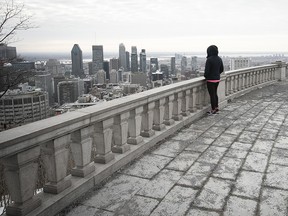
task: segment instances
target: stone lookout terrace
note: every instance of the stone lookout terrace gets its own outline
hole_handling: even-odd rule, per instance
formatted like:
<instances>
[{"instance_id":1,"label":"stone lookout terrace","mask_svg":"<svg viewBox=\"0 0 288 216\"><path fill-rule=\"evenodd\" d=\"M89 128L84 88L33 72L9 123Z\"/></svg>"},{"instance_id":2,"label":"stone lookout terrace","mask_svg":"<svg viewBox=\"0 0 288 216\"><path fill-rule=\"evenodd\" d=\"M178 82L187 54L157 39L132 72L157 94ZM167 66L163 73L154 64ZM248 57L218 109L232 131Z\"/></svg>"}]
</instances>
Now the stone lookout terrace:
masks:
<instances>
[{"instance_id":1,"label":"stone lookout terrace","mask_svg":"<svg viewBox=\"0 0 288 216\"><path fill-rule=\"evenodd\" d=\"M0 133L0 157L4 170L5 182L12 200L6 209L6 215L155 215L266 215L288 215L288 209L288 101L286 77L287 65L281 61L267 65L226 72L219 85L220 113L212 116L206 116L206 112L209 108L209 100L203 76L198 78L158 88L105 103L99 106L90 107L9 130ZM40 193L35 192L37 188L43 188Z\"/></svg>"}]
</instances>

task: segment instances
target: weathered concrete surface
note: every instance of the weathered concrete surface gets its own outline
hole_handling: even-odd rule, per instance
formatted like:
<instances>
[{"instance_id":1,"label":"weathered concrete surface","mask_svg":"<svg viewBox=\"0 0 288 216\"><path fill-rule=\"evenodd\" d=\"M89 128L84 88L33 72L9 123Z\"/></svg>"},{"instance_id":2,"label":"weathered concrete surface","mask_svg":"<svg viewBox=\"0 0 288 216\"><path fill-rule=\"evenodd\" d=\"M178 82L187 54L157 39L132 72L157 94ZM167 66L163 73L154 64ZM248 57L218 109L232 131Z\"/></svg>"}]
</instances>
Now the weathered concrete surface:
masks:
<instances>
[{"instance_id":1,"label":"weathered concrete surface","mask_svg":"<svg viewBox=\"0 0 288 216\"><path fill-rule=\"evenodd\" d=\"M111 177L104 184L88 194L76 204L62 211L60 215L76 216L83 215L158 215L169 215L218 216L222 215L229 216L267 216L275 215L280 216L288 215L288 89L288 82L282 82L260 89L234 100L217 115L207 116L190 125L145 154L140 158Z\"/></svg>"}]
</instances>

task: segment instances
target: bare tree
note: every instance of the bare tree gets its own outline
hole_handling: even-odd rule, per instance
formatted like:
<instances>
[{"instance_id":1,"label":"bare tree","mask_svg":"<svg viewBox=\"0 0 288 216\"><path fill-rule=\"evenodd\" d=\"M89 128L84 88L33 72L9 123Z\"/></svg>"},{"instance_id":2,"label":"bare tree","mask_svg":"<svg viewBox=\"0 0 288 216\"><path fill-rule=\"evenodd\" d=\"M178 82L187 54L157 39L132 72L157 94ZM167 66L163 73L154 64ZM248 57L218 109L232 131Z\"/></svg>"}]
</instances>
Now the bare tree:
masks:
<instances>
[{"instance_id":1,"label":"bare tree","mask_svg":"<svg viewBox=\"0 0 288 216\"><path fill-rule=\"evenodd\" d=\"M33 26L31 22L32 17L33 16L28 14L25 10L25 5L22 3L17 3L13 0L0 0L0 6L1 4L0 11L0 43L3 43L8 44L14 37L18 31L32 29L30 28L34 28L37 26Z\"/></svg>"},{"instance_id":2,"label":"bare tree","mask_svg":"<svg viewBox=\"0 0 288 216\"><path fill-rule=\"evenodd\" d=\"M36 26L32 25L31 21L32 19L32 15L29 15L25 8L24 3L20 3L13 0L0 0L0 46L7 46L8 43L15 42L15 36L19 31L26 30L33 28L36 28ZM31 76L31 72L24 70L15 69L14 67L5 67L7 66L11 66L11 63L21 61L16 57L8 59L5 55L0 58L0 98L4 96L8 90L17 87L17 85L26 80L29 75Z\"/></svg>"}]
</instances>

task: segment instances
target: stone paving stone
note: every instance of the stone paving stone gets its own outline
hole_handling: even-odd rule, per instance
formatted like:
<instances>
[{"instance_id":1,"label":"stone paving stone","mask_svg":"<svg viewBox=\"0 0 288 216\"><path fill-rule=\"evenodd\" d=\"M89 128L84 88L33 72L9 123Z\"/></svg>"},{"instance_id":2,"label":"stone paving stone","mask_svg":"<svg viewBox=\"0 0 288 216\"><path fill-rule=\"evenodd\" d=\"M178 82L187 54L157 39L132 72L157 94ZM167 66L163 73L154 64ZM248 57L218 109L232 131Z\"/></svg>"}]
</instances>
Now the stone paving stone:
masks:
<instances>
[{"instance_id":1,"label":"stone paving stone","mask_svg":"<svg viewBox=\"0 0 288 216\"><path fill-rule=\"evenodd\" d=\"M241 171L241 172L238 178L237 179L234 190L233 189L232 194L246 197L251 198L258 198L260 193L261 185L262 181L263 173L259 173L246 171Z\"/></svg>"},{"instance_id":2,"label":"stone paving stone","mask_svg":"<svg viewBox=\"0 0 288 216\"><path fill-rule=\"evenodd\" d=\"M209 180L204 186L200 194L195 200L193 206L203 207L205 208L217 210L221 210L223 207L225 203L225 199L228 195L231 189L232 182L228 180L222 180L214 178L210 178Z\"/></svg>"},{"instance_id":3,"label":"stone paving stone","mask_svg":"<svg viewBox=\"0 0 288 216\"><path fill-rule=\"evenodd\" d=\"M100 189L96 191L90 198L82 203L86 206L92 206L103 210L114 211L118 208L123 206L129 200L142 188L148 183L148 180L131 176L121 175L117 175L114 179L107 183Z\"/></svg>"},{"instance_id":4,"label":"stone paving stone","mask_svg":"<svg viewBox=\"0 0 288 216\"><path fill-rule=\"evenodd\" d=\"M179 185L184 185L194 187L201 187L212 171L214 169L215 165L207 163L203 163L195 162L192 166L181 178L178 182Z\"/></svg>"},{"instance_id":5,"label":"stone paving stone","mask_svg":"<svg viewBox=\"0 0 288 216\"><path fill-rule=\"evenodd\" d=\"M149 216L150 214L157 205L160 202L155 199L139 196L135 196L125 204L124 207L114 214L114 216L128 216L126 215L133 216Z\"/></svg>"},{"instance_id":6,"label":"stone paving stone","mask_svg":"<svg viewBox=\"0 0 288 216\"><path fill-rule=\"evenodd\" d=\"M273 140L265 140L257 139L251 150L251 151L261 153L269 155L271 151L273 146L274 142Z\"/></svg>"},{"instance_id":7,"label":"stone paving stone","mask_svg":"<svg viewBox=\"0 0 288 216\"><path fill-rule=\"evenodd\" d=\"M262 131L260 133L258 138L261 139L271 140L275 140L277 136L278 132L278 130L268 129L262 129Z\"/></svg>"},{"instance_id":8,"label":"stone paving stone","mask_svg":"<svg viewBox=\"0 0 288 216\"><path fill-rule=\"evenodd\" d=\"M236 135L226 134L224 133L220 135L215 141L212 145L223 147L227 147L227 148L231 146L231 145L234 141L236 139Z\"/></svg>"},{"instance_id":9,"label":"stone paving stone","mask_svg":"<svg viewBox=\"0 0 288 216\"><path fill-rule=\"evenodd\" d=\"M235 111L231 113L227 115L226 114L226 118L236 121L234 120L237 120L239 116L238 110L236 113Z\"/></svg>"},{"instance_id":10,"label":"stone paving stone","mask_svg":"<svg viewBox=\"0 0 288 216\"><path fill-rule=\"evenodd\" d=\"M271 155L270 159L270 163L275 164L286 166L288 166L288 157L286 157L279 155Z\"/></svg>"},{"instance_id":11,"label":"stone paving stone","mask_svg":"<svg viewBox=\"0 0 288 216\"><path fill-rule=\"evenodd\" d=\"M166 157L158 155L153 155L149 154L144 156L133 163L128 167L122 170L121 172L126 174L140 177L145 178L151 178L161 171L173 158Z\"/></svg>"},{"instance_id":12,"label":"stone paving stone","mask_svg":"<svg viewBox=\"0 0 288 216\"><path fill-rule=\"evenodd\" d=\"M272 155L277 156L284 157L288 157L288 149L274 148L272 150Z\"/></svg>"},{"instance_id":13,"label":"stone paving stone","mask_svg":"<svg viewBox=\"0 0 288 216\"><path fill-rule=\"evenodd\" d=\"M288 137L288 125L282 125L281 127L278 135L280 136L284 136Z\"/></svg>"},{"instance_id":14,"label":"stone paving stone","mask_svg":"<svg viewBox=\"0 0 288 216\"><path fill-rule=\"evenodd\" d=\"M188 170L191 166L196 160L199 157L200 153L187 151L184 151L178 155L174 160L170 162L166 168L180 171L184 171Z\"/></svg>"},{"instance_id":15,"label":"stone paving stone","mask_svg":"<svg viewBox=\"0 0 288 216\"><path fill-rule=\"evenodd\" d=\"M184 149L186 150L191 151L201 152L204 152L214 140L215 139L203 137L200 137L198 138L188 146Z\"/></svg>"},{"instance_id":16,"label":"stone paving stone","mask_svg":"<svg viewBox=\"0 0 288 216\"><path fill-rule=\"evenodd\" d=\"M252 144L238 142L234 142L231 146L232 149L236 149L245 151L249 151L252 147Z\"/></svg>"},{"instance_id":17,"label":"stone paving stone","mask_svg":"<svg viewBox=\"0 0 288 216\"><path fill-rule=\"evenodd\" d=\"M252 120L254 118L243 116L242 116L239 118L235 121L234 120L234 124L245 125L245 126L249 124Z\"/></svg>"},{"instance_id":18,"label":"stone paving stone","mask_svg":"<svg viewBox=\"0 0 288 216\"><path fill-rule=\"evenodd\" d=\"M226 111L232 111L230 112L234 111L234 110L239 108L240 106L241 108L241 104L231 103L229 104L221 110Z\"/></svg>"},{"instance_id":19,"label":"stone paving stone","mask_svg":"<svg viewBox=\"0 0 288 216\"><path fill-rule=\"evenodd\" d=\"M212 126L215 122L211 121L208 119L204 119L206 118L202 119L190 125L189 128L190 129L201 131L205 131Z\"/></svg>"},{"instance_id":20,"label":"stone paving stone","mask_svg":"<svg viewBox=\"0 0 288 216\"><path fill-rule=\"evenodd\" d=\"M245 126L246 125L233 124L224 132L227 133L237 135L237 136L244 130Z\"/></svg>"},{"instance_id":21,"label":"stone paving stone","mask_svg":"<svg viewBox=\"0 0 288 216\"><path fill-rule=\"evenodd\" d=\"M226 150L227 152L227 148L214 146L210 146L198 159L198 162L205 162L217 164L220 159L225 153Z\"/></svg>"},{"instance_id":22,"label":"stone paving stone","mask_svg":"<svg viewBox=\"0 0 288 216\"><path fill-rule=\"evenodd\" d=\"M233 120L228 118L224 118L222 119L216 123L213 125L217 127L227 128L231 125L232 125L235 120Z\"/></svg>"},{"instance_id":23,"label":"stone paving stone","mask_svg":"<svg viewBox=\"0 0 288 216\"><path fill-rule=\"evenodd\" d=\"M268 167L266 177L264 184L268 186L275 187L288 190L288 183L287 185L288 177L288 168L287 166L283 166L272 164L271 163Z\"/></svg>"},{"instance_id":24,"label":"stone paving stone","mask_svg":"<svg viewBox=\"0 0 288 216\"><path fill-rule=\"evenodd\" d=\"M259 133L261 133L259 132L263 129L264 125L265 124L251 124L244 129L247 131L254 132Z\"/></svg>"},{"instance_id":25,"label":"stone paving stone","mask_svg":"<svg viewBox=\"0 0 288 216\"><path fill-rule=\"evenodd\" d=\"M287 216L288 214L287 202L288 198L288 191L279 190L268 188L264 188L260 199L260 215L263 216Z\"/></svg>"},{"instance_id":26,"label":"stone paving stone","mask_svg":"<svg viewBox=\"0 0 288 216\"><path fill-rule=\"evenodd\" d=\"M245 162L243 166L243 169L253 171L260 172L264 172L267 164L268 159L268 155L267 155L260 153L250 152L247 157Z\"/></svg>"},{"instance_id":27,"label":"stone paving stone","mask_svg":"<svg viewBox=\"0 0 288 216\"><path fill-rule=\"evenodd\" d=\"M163 198L182 176L182 172L181 172L170 170L163 169L153 180L149 181L146 185L145 184L142 188L137 194L139 195L151 197L156 198Z\"/></svg>"},{"instance_id":28,"label":"stone paving stone","mask_svg":"<svg viewBox=\"0 0 288 216\"><path fill-rule=\"evenodd\" d=\"M236 178L237 173L241 166L243 161L241 159L224 157L220 162L212 174L214 177L218 177L226 179L235 180Z\"/></svg>"},{"instance_id":29,"label":"stone paving stone","mask_svg":"<svg viewBox=\"0 0 288 216\"><path fill-rule=\"evenodd\" d=\"M214 127L214 126L210 128L209 129L201 135L204 137L212 138L216 138L220 136L220 134L222 134L225 130L225 128L219 127Z\"/></svg>"},{"instance_id":30,"label":"stone paving stone","mask_svg":"<svg viewBox=\"0 0 288 216\"><path fill-rule=\"evenodd\" d=\"M182 132L176 133L178 134L172 137L173 140L186 141L191 141L189 142L193 141L202 134L202 132L192 131L191 130L186 132L184 131L180 131Z\"/></svg>"},{"instance_id":31,"label":"stone paving stone","mask_svg":"<svg viewBox=\"0 0 288 216\"><path fill-rule=\"evenodd\" d=\"M185 213L189 208L191 203L194 199L197 192L198 191L191 188L190 188L178 186L175 186L165 197L158 206L152 213L151 216L157 216L164 215L162 216L172 215L170 216L177 215L184 215Z\"/></svg>"},{"instance_id":32,"label":"stone paving stone","mask_svg":"<svg viewBox=\"0 0 288 216\"><path fill-rule=\"evenodd\" d=\"M237 141L239 142L252 144L256 139L258 135L258 133L247 131L243 131L241 135L238 137Z\"/></svg>"},{"instance_id":33,"label":"stone paving stone","mask_svg":"<svg viewBox=\"0 0 288 216\"><path fill-rule=\"evenodd\" d=\"M248 153L248 151L241 150L230 148L226 154L225 153L225 157L228 157L241 159L247 158L246 157Z\"/></svg>"},{"instance_id":34,"label":"stone paving stone","mask_svg":"<svg viewBox=\"0 0 288 216\"><path fill-rule=\"evenodd\" d=\"M162 155L165 156L170 157L174 157L176 156L186 148L188 144L182 141L174 140L173 139L166 142L161 145L156 149L153 152L152 150L152 154Z\"/></svg>"},{"instance_id":35,"label":"stone paving stone","mask_svg":"<svg viewBox=\"0 0 288 216\"><path fill-rule=\"evenodd\" d=\"M270 129L279 130L282 124L282 122L278 120L271 120L271 119L265 124L264 128L266 129Z\"/></svg>"},{"instance_id":36,"label":"stone paving stone","mask_svg":"<svg viewBox=\"0 0 288 216\"><path fill-rule=\"evenodd\" d=\"M67 214L64 215L71 216L89 216L93 215L97 216L100 215L107 216L111 216L115 215L111 212L106 211L98 209L94 207L90 206L79 205Z\"/></svg>"},{"instance_id":37,"label":"stone paving stone","mask_svg":"<svg viewBox=\"0 0 288 216\"><path fill-rule=\"evenodd\" d=\"M253 200L240 198L235 196L230 196L228 200L226 208L224 212L224 216L254 216L256 211L257 203L257 202Z\"/></svg>"},{"instance_id":38,"label":"stone paving stone","mask_svg":"<svg viewBox=\"0 0 288 216\"><path fill-rule=\"evenodd\" d=\"M288 137L284 136L278 136L276 140L275 139L275 143L274 147L286 149L288 149Z\"/></svg>"},{"instance_id":39,"label":"stone paving stone","mask_svg":"<svg viewBox=\"0 0 288 216\"><path fill-rule=\"evenodd\" d=\"M220 214L216 212L209 211L197 209L190 209L188 213L187 212L186 216L220 216Z\"/></svg>"}]
</instances>

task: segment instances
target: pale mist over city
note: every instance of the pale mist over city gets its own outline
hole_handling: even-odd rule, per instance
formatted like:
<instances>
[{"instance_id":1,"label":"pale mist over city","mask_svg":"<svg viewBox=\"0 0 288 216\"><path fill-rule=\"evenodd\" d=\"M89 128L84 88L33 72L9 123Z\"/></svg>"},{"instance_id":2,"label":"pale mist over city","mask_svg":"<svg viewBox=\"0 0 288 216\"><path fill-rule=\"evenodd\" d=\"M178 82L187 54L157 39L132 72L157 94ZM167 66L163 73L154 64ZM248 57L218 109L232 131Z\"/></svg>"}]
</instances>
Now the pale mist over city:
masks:
<instances>
[{"instance_id":1,"label":"pale mist over city","mask_svg":"<svg viewBox=\"0 0 288 216\"><path fill-rule=\"evenodd\" d=\"M127 0L110 0L100 1L84 0L80 1L74 0L51 0L47 1L41 0L25 0L24 3L28 13L33 15L33 24L39 27L31 30L18 32L17 37L20 41L12 45L17 47L17 53L35 52L48 53L69 53L74 43L79 44L84 54L91 53L91 45L103 45L104 52L118 52L119 43L123 43L128 47L135 46L139 48L144 48L149 52L204 52L209 45L216 44L221 52L286 52L288 48L288 30L287 25L288 15L287 10L288 2L284 0L255 0L251 1L245 0L223 0L213 1L209 0L197 1L183 0L179 1L169 0L145 0L141 1Z\"/></svg>"}]
</instances>

